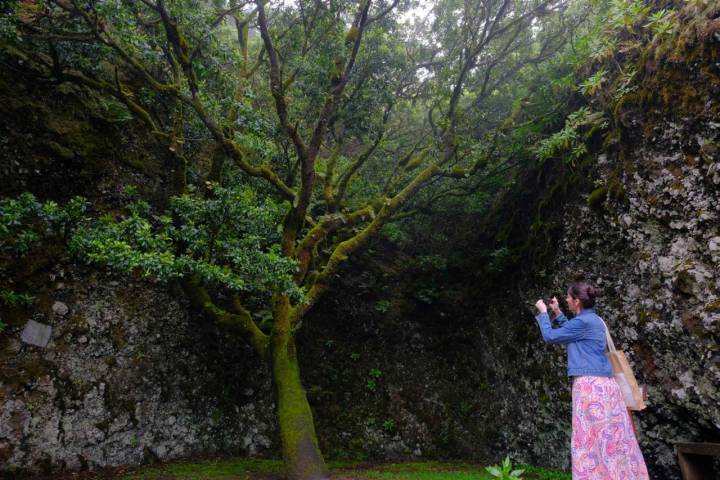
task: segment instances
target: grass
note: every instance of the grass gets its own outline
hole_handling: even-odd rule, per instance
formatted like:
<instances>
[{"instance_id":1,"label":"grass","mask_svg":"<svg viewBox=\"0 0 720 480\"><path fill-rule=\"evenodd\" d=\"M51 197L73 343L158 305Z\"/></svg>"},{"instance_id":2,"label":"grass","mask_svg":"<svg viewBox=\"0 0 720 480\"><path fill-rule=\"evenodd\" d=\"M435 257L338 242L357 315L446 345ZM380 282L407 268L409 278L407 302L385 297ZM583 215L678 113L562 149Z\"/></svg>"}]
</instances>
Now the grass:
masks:
<instances>
[{"instance_id":1,"label":"grass","mask_svg":"<svg viewBox=\"0 0 720 480\"><path fill-rule=\"evenodd\" d=\"M283 478L284 465L282 461L244 458L231 458L194 462L182 462L138 469L122 477L123 480L278 480ZM373 465L345 461L341 462L329 462L332 480L490 480L494 478L486 472L484 466L455 462L411 462ZM523 477L527 480L570 480L570 475L564 472L529 466L518 466L527 470Z\"/></svg>"},{"instance_id":2,"label":"grass","mask_svg":"<svg viewBox=\"0 0 720 480\"><path fill-rule=\"evenodd\" d=\"M250 459L246 458L229 458L231 459L210 460L199 462L181 462L163 465L159 467L148 467L125 476L123 480L201 480L205 479L224 480L242 480L258 478L269 478L276 477L282 474L284 470L284 465L282 461L278 460Z\"/></svg>"},{"instance_id":3,"label":"grass","mask_svg":"<svg viewBox=\"0 0 720 480\"><path fill-rule=\"evenodd\" d=\"M373 480L476 480L489 480L493 478L481 467L462 464L431 462L413 462L407 463L380 465L375 466L370 469L356 470L341 473L338 480L352 479Z\"/></svg>"}]
</instances>

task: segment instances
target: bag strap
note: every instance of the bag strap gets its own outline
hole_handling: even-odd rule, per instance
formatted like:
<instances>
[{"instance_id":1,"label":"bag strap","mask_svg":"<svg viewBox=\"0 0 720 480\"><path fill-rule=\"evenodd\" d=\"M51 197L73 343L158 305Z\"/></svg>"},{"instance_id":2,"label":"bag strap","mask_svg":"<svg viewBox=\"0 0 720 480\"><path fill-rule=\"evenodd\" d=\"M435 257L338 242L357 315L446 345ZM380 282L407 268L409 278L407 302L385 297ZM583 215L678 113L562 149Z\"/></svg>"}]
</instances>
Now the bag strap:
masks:
<instances>
[{"instance_id":1,"label":"bag strap","mask_svg":"<svg viewBox=\"0 0 720 480\"><path fill-rule=\"evenodd\" d=\"M603 324L605 329L605 333L606 337L607 347L610 352L614 352L617 350L616 349L608 328L605 322L601 317L600 319Z\"/></svg>"}]
</instances>

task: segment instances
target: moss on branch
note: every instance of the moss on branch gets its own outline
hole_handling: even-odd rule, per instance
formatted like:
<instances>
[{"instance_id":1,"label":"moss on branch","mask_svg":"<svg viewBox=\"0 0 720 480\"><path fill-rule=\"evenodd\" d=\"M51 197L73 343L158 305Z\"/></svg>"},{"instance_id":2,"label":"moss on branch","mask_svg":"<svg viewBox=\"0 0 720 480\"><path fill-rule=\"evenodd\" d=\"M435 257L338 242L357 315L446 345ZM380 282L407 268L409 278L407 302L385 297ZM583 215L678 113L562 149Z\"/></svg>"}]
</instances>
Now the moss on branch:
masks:
<instances>
[{"instance_id":1,"label":"moss on branch","mask_svg":"<svg viewBox=\"0 0 720 480\"><path fill-rule=\"evenodd\" d=\"M244 338L254 349L257 354L263 359L267 358L269 340L269 336L262 332L253 319L249 311L241 305L238 298L234 298L234 307L237 313L232 313L217 306L210 296L207 290L196 276L192 276L182 280L182 286L186 294L194 306L201 309L204 315L221 327L241 333Z\"/></svg>"}]
</instances>

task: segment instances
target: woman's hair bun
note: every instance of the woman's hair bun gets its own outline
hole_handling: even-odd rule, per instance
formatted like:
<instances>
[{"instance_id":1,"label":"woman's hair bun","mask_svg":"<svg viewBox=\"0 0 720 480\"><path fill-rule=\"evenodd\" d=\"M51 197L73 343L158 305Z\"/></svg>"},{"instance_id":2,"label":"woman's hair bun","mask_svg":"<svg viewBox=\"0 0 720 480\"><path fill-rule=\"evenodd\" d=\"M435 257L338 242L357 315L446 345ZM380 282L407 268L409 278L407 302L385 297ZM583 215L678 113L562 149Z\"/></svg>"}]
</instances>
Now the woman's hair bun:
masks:
<instances>
[{"instance_id":1,"label":"woman's hair bun","mask_svg":"<svg viewBox=\"0 0 720 480\"><path fill-rule=\"evenodd\" d=\"M604 289L590 285L588 285L588 295L595 298L603 296L604 292Z\"/></svg>"},{"instance_id":2,"label":"woman's hair bun","mask_svg":"<svg viewBox=\"0 0 720 480\"><path fill-rule=\"evenodd\" d=\"M593 286L587 282L581 281L582 282L577 282L571 285L568 290L568 294L573 298L581 300L582 303L585 308L592 308L595 303L595 299L603 295L604 291L603 289Z\"/></svg>"}]
</instances>

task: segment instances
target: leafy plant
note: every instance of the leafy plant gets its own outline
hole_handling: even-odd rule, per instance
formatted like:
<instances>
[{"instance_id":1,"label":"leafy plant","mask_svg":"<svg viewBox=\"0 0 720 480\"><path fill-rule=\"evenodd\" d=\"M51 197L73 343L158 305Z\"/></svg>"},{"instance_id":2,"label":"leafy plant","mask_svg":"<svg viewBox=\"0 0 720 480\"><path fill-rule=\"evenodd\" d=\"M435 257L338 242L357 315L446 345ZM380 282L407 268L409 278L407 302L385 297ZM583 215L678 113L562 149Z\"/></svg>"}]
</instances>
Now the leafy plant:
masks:
<instances>
[{"instance_id":1,"label":"leafy plant","mask_svg":"<svg viewBox=\"0 0 720 480\"><path fill-rule=\"evenodd\" d=\"M591 58L594 62L601 62L614 57L615 53L619 50L617 37L611 36L600 35L593 38L591 50L592 51Z\"/></svg>"},{"instance_id":2,"label":"leafy plant","mask_svg":"<svg viewBox=\"0 0 720 480\"><path fill-rule=\"evenodd\" d=\"M402 243L407 241L408 237L407 233L403 230L401 226L396 223L389 223L384 226L381 231L382 235L392 242L395 243Z\"/></svg>"},{"instance_id":3,"label":"leafy plant","mask_svg":"<svg viewBox=\"0 0 720 480\"><path fill-rule=\"evenodd\" d=\"M507 456L502 463L497 465L486 467L486 471L491 474L495 478L502 480L507 480L520 479L525 470L521 469L517 469L513 470L512 464L510 460L509 456Z\"/></svg>"},{"instance_id":4,"label":"leafy plant","mask_svg":"<svg viewBox=\"0 0 720 480\"><path fill-rule=\"evenodd\" d=\"M126 195L130 197L134 197L138 195L139 191L138 186L136 185L125 185L123 191Z\"/></svg>"},{"instance_id":5,"label":"leafy plant","mask_svg":"<svg viewBox=\"0 0 720 480\"><path fill-rule=\"evenodd\" d=\"M568 115L565 126L561 131L557 132L541 142L536 149L536 154L539 160L546 160L565 152L571 152L565 159L573 163L587 152L584 143L597 129L603 129L607 127L607 123L602 112L593 112L587 107L583 107ZM579 133L582 129L583 133Z\"/></svg>"},{"instance_id":6,"label":"leafy plant","mask_svg":"<svg viewBox=\"0 0 720 480\"><path fill-rule=\"evenodd\" d=\"M642 0L613 0L609 17L612 27L618 30L627 30L632 31L636 23L647 15L650 10L650 6L645 4Z\"/></svg>"},{"instance_id":7,"label":"leafy plant","mask_svg":"<svg viewBox=\"0 0 720 480\"><path fill-rule=\"evenodd\" d=\"M584 82L580 84L580 90L583 94L592 96L601 88L602 84L606 81L607 77L607 70L604 68L600 68L590 77Z\"/></svg>"},{"instance_id":8,"label":"leafy plant","mask_svg":"<svg viewBox=\"0 0 720 480\"><path fill-rule=\"evenodd\" d=\"M637 73L637 69L631 68L624 72L621 76L620 82L618 87L616 87L613 93L613 98L617 101L627 94L637 89L637 85L633 85L632 82L635 77Z\"/></svg>"},{"instance_id":9,"label":"leafy plant","mask_svg":"<svg viewBox=\"0 0 720 480\"><path fill-rule=\"evenodd\" d=\"M373 392L377 387L378 381L382 374L380 370L376 368L372 368L369 372L369 377L366 383L366 387Z\"/></svg>"},{"instance_id":10,"label":"leafy plant","mask_svg":"<svg viewBox=\"0 0 720 480\"><path fill-rule=\"evenodd\" d=\"M673 32L674 26L673 20L676 14L672 11L664 9L652 13L648 18L648 22L644 26L650 29L655 36L663 36Z\"/></svg>"},{"instance_id":11,"label":"leafy plant","mask_svg":"<svg viewBox=\"0 0 720 480\"><path fill-rule=\"evenodd\" d=\"M85 199L81 197L75 197L62 207L52 200L41 202L31 193L25 192L15 198L0 199L0 253L23 256L44 239L53 236L65 236L71 233L87 207Z\"/></svg>"},{"instance_id":12,"label":"leafy plant","mask_svg":"<svg viewBox=\"0 0 720 480\"><path fill-rule=\"evenodd\" d=\"M429 304L433 303L435 299L439 296L439 292L434 288L430 287L428 288L424 288L419 290L415 293L415 297L422 303Z\"/></svg>"},{"instance_id":13,"label":"leafy plant","mask_svg":"<svg viewBox=\"0 0 720 480\"><path fill-rule=\"evenodd\" d=\"M490 254L490 258L487 267L488 271L496 273L499 273L505 270L512 264L513 256L512 252L508 247L503 246L495 250Z\"/></svg>"},{"instance_id":14,"label":"leafy plant","mask_svg":"<svg viewBox=\"0 0 720 480\"><path fill-rule=\"evenodd\" d=\"M63 206L49 200L44 202L39 201L33 194L26 192L15 198L0 199L0 259L10 262L20 260L45 240L52 237L65 238L72 232L86 209L86 201L80 197L75 197ZM11 289L3 288L0 284L0 303L9 306L30 306L35 298L30 295L17 292ZM0 333L8 326L0 320Z\"/></svg>"},{"instance_id":15,"label":"leafy plant","mask_svg":"<svg viewBox=\"0 0 720 480\"><path fill-rule=\"evenodd\" d=\"M78 229L70 242L70 251L90 263L103 264L120 271L137 271L144 276L166 281L192 274L196 275L209 284L224 286L230 290L259 293L273 291L285 293L298 300L304 294L291 278L297 267L295 262L281 254L277 226L283 207L268 198L262 200L249 185L225 187L211 185L213 194L209 199L189 194L172 197L169 210L163 215L151 215L149 206L144 201L137 201L129 206L129 215L116 219L106 214L97 221Z\"/></svg>"},{"instance_id":16,"label":"leafy plant","mask_svg":"<svg viewBox=\"0 0 720 480\"><path fill-rule=\"evenodd\" d=\"M0 290L0 301L8 306L30 306L35 298L30 295L17 293L11 290Z\"/></svg>"},{"instance_id":17,"label":"leafy plant","mask_svg":"<svg viewBox=\"0 0 720 480\"><path fill-rule=\"evenodd\" d=\"M389 311L390 305L390 301L386 300L381 300L375 303L375 310L382 313L386 313Z\"/></svg>"},{"instance_id":18,"label":"leafy plant","mask_svg":"<svg viewBox=\"0 0 720 480\"><path fill-rule=\"evenodd\" d=\"M384 430L388 432L392 432L396 429L396 425L393 419L388 419L384 421L382 425Z\"/></svg>"},{"instance_id":19,"label":"leafy plant","mask_svg":"<svg viewBox=\"0 0 720 480\"><path fill-rule=\"evenodd\" d=\"M433 268L437 270L445 270L447 267L447 260L441 256L437 255L422 255L417 258L417 261L420 266Z\"/></svg>"}]
</instances>

